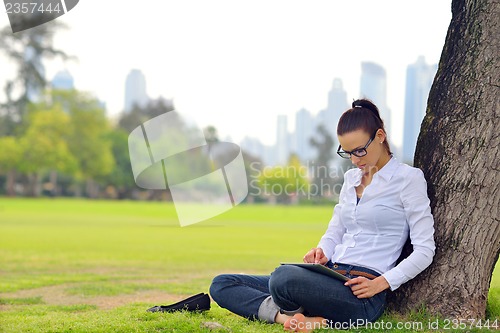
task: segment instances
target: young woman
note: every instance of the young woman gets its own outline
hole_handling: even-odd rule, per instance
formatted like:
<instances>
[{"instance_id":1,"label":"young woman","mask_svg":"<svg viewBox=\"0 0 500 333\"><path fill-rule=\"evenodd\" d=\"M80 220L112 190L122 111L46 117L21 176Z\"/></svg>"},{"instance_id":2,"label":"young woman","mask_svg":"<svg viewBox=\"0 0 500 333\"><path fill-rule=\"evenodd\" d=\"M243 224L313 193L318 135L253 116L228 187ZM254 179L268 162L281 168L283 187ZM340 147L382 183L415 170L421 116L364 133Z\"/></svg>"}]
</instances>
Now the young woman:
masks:
<instances>
[{"instance_id":1,"label":"young woman","mask_svg":"<svg viewBox=\"0 0 500 333\"><path fill-rule=\"evenodd\" d=\"M394 290L417 275L431 264L435 251L433 219L426 190L426 182L421 170L398 162L392 155L383 123L377 107L370 100L363 99L352 102L352 107L341 116L337 129L339 144L337 152L342 158L350 158L355 168L346 172L338 203L334 209L333 216L325 233L317 246L305 254L303 261L307 263L320 263L350 278L348 283L301 267L288 265L280 266L269 276L259 276L236 274L226 274L215 277L210 288L211 297L221 306L243 317L284 324L285 330L304 331L329 327L346 328L375 321L384 311L387 289ZM406 259L395 265L409 236L413 247L413 251Z\"/></svg>"}]
</instances>

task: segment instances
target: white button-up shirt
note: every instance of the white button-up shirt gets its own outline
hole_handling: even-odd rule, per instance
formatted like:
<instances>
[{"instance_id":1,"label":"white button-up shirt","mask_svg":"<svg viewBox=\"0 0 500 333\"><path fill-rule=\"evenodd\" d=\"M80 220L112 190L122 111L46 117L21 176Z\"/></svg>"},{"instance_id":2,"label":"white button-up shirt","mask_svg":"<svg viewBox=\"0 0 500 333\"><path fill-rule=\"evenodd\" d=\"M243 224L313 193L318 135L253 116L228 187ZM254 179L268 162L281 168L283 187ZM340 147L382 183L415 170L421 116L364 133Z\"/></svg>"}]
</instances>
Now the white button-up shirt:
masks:
<instances>
[{"instance_id":1,"label":"white button-up shirt","mask_svg":"<svg viewBox=\"0 0 500 333\"><path fill-rule=\"evenodd\" d=\"M358 205L355 188L361 183L362 173L361 169L351 169L345 173L344 181L337 204L327 230L318 245L331 261L369 268L381 273L389 283L391 290L394 290L423 271L432 261L435 251L433 218L429 204L426 181L421 170L399 162L392 157L389 162L373 176L371 183L365 188ZM414 251L396 266L396 262L409 235Z\"/></svg>"}]
</instances>

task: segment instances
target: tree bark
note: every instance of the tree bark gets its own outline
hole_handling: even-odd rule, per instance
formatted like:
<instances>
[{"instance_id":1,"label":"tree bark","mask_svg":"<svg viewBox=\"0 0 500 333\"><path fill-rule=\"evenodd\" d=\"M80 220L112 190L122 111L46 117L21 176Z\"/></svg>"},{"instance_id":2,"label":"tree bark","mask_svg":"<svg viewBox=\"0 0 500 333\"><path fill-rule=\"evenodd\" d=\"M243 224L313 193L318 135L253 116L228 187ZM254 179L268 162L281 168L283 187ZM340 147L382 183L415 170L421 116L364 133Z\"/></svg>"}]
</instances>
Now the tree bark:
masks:
<instances>
[{"instance_id":1,"label":"tree bark","mask_svg":"<svg viewBox=\"0 0 500 333\"><path fill-rule=\"evenodd\" d=\"M55 170L51 171L50 172L50 176L49 176L51 187L51 195L52 197L56 197L60 195L60 193L59 188L57 183L58 177L57 171L53 171Z\"/></svg>"},{"instance_id":2,"label":"tree bark","mask_svg":"<svg viewBox=\"0 0 500 333\"><path fill-rule=\"evenodd\" d=\"M40 176L38 172L34 172L28 175L28 196L33 197L39 197L41 192L40 181Z\"/></svg>"},{"instance_id":3,"label":"tree bark","mask_svg":"<svg viewBox=\"0 0 500 333\"><path fill-rule=\"evenodd\" d=\"M414 279L397 290L392 301L392 308L399 308L404 312L424 305L432 313L451 318L484 319L491 276L500 251L499 198L500 124L499 120L500 70L499 60L500 8L498 0L453 0L452 5L452 17L438 69L428 100L427 112L422 124L415 154L415 166L422 169L428 182L428 191L435 222L436 255L430 267Z\"/></svg>"},{"instance_id":4,"label":"tree bark","mask_svg":"<svg viewBox=\"0 0 500 333\"><path fill-rule=\"evenodd\" d=\"M15 190L15 186L16 174L14 170L10 170L12 171L7 172L6 186L6 192L7 196L9 196L14 197L16 194Z\"/></svg>"},{"instance_id":5,"label":"tree bark","mask_svg":"<svg viewBox=\"0 0 500 333\"><path fill-rule=\"evenodd\" d=\"M87 179L86 184L86 191L87 197L91 198L92 199L98 198L99 194L99 188L95 181L91 179Z\"/></svg>"}]
</instances>

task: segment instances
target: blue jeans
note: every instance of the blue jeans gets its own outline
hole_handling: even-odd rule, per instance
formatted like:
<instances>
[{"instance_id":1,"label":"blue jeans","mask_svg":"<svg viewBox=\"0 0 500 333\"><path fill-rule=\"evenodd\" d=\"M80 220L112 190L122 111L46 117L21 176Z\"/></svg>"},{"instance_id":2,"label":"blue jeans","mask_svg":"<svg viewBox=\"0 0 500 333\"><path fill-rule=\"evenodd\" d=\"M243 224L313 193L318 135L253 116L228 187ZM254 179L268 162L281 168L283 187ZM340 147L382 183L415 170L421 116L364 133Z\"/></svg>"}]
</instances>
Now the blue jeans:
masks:
<instances>
[{"instance_id":1,"label":"blue jeans","mask_svg":"<svg viewBox=\"0 0 500 333\"><path fill-rule=\"evenodd\" d=\"M363 321L374 321L380 317L384 310L386 298L386 291L382 292L370 298L359 299L354 295L349 287L344 286L344 282L320 273L296 266L286 265L277 267L271 275L263 276L236 274L226 274L215 277L210 287L210 294L214 301L222 307L243 317L253 320L258 319L273 322L278 311L288 314L300 312L307 316L319 316L334 322L349 323ZM346 270L346 276L351 277L350 270L362 271L378 276L378 273L363 267L336 263L336 270ZM328 262L328 266L332 267L332 263Z\"/></svg>"}]
</instances>

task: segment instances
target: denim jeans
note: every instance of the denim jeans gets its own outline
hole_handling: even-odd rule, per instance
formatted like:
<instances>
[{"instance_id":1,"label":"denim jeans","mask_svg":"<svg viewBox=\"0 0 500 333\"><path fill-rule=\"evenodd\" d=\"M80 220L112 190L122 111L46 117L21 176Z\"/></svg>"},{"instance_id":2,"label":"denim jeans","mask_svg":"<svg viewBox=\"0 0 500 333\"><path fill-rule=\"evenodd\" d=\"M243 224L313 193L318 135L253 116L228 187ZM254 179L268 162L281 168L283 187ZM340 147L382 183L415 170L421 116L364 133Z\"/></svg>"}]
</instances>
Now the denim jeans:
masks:
<instances>
[{"instance_id":1,"label":"denim jeans","mask_svg":"<svg viewBox=\"0 0 500 333\"><path fill-rule=\"evenodd\" d=\"M382 292L370 298L359 299L354 295L349 287L344 286L344 282L323 274L312 271L305 268L289 265L284 265L276 268L271 275L265 276L234 274L226 274L215 277L210 287L210 295L216 303L234 313L252 320L258 319L272 322L278 311L289 314L300 312L307 316L320 316L334 322L350 323L364 321L374 321L382 315L385 306L386 292ZM381 275L376 272L362 267L336 263L336 269L347 271L345 275L351 278L350 270L361 271L375 275ZM332 267L332 263L328 262L328 266Z\"/></svg>"}]
</instances>

